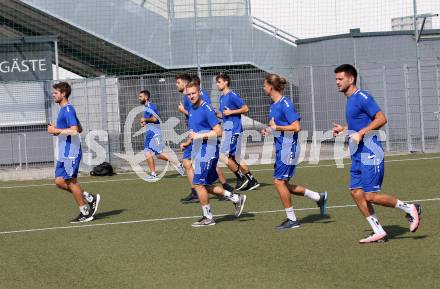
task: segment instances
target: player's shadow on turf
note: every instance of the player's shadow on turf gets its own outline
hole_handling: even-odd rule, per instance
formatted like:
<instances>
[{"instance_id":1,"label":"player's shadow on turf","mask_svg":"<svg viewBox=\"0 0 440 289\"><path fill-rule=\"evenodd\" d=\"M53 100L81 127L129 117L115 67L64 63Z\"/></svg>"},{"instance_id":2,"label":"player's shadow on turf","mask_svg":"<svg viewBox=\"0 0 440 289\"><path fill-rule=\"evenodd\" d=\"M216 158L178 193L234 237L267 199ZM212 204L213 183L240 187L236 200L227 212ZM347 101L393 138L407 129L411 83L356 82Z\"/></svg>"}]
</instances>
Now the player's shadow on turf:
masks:
<instances>
[{"instance_id":1,"label":"player's shadow on turf","mask_svg":"<svg viewBox=\"0 0 440 289\"><path fill-rule=\"evenodd\" d=\"M103 219L104 219L111 216L118 215L127 210L125 209L118 209L120 210L115 210L103 212L98 213L94 215L94 220Z\"/></svg>"},{"instance_id":2,"label":"player's shadow on turf","mask_svg":"<svg viewBox=\"0 0 440 289\"><path fill-rule=\"evenodd\" d=\"M384 230L386 231L389 238L390 239L404 239L408 238L415 239L423 239L427 237L427 235L418 235L410 236L412 235L403 236L401 236L409 233L410 234L414 234L409 232L409 231L408 227L403 227L399 225L386 225L388 226L383 226Z\"/></svg>"},{"instance_id":3,"label":"player's shadow on turf","mask_svg":"<svg viewBox=\"0 0 440 289\"><path fill-rule=\"evenodd\" d=\"M300 220L300 223L313 223L317 222L322 223L331 223L336 221L331 220L331 219L330 215L321 216L320 214L312 214L306 216Z\"/></svg>"},{"instance_id":4,"label":"player's shadow on turf","mask_svg":"<svg viewBox=\"0 0 440 289\"><path fill-rule=\"evenodd\" d=\"M231 221L245 222L250 221L255 219L253 217L256 215L251 213L245 213L245 212L238 218L233 215L227 215L215 218L215 222L218 223L230 221Z\"/></svg>"}]
</instances>

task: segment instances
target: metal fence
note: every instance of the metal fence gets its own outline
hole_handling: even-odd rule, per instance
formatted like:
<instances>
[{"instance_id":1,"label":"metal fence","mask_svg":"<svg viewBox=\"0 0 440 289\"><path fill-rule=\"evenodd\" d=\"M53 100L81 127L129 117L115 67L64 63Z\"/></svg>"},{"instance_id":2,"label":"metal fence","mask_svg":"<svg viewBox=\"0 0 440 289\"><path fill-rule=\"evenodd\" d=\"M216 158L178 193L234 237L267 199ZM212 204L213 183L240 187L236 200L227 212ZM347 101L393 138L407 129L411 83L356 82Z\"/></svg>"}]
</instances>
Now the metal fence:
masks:
<instances>
[{"instance_id":1,"label":"metal fence","mask_svg":"<svg viewBox=\"0 0 440 289\"><path fill-rule=\"evenodd\" d=\"M130 170L130 165L124 157L128 152L139 153L143 148L143 134L138 123L142 109L137 99L138 91L149 89L152 95L151 101L158 105L164 134L170 148L179 155L178 144L185 136L186 125L183 117L177 111L177 107L182 98L175 88L175 71L161 74L70 80L73 90L70 100L75 107L84 128L82 135L84 156L82 170L87 172L92 166L104 161L109 161L117 168ZM387 134L383 144L387 153L440 152L440 63L422 64L422 99L418 99L416 70L414 65L383 64L358 64L360 75L358 85L373 94L390 121L382 130ZM46 123L55 120L58 108L51 99L51 82L13 83L0 83L0 103L7 104L8 112L0 115L0 175L3 179L51 176L54 162L54 151L53 138L46 133ZM335 66L314 66L295 67L285 94L293 100L302 117L302 143L304 160L312 161L318 158L332 158L334 154L333 147L334 142L329 133L334 122L344 123L345 96L336 91L333 70ZM268 122L268 113L271 99L263 94L262 85L266 72L253 68L227 70L232 79L232 89L239 92L249 106L250 111L243 120L248 138L246 158L253 158L252 163L268 163L267 156L272 157L272 140L260 138L257 132ZM215 86L215 77L220 70L202 70L202 86L210 93L214 108L218 106L218 92ZM34 113L29 110L29 106L35 107ZM421 122L425 122L422 135Z\"/></svg>"}]
</instances>

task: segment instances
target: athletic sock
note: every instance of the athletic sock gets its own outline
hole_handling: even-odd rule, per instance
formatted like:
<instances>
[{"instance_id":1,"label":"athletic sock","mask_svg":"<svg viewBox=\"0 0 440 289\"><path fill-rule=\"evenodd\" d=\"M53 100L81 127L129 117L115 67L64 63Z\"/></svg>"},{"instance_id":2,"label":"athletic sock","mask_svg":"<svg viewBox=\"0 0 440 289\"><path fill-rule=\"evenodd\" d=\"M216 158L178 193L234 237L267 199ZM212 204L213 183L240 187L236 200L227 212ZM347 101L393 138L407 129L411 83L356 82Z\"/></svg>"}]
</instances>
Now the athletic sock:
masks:
<instances>
[{"instance_id":1,"label":"athletic sock","mask_svg":"<svg viewBox=\"0 0 440 289\"><path fill-rule=\"evenodd\" d=\"M304 196L309 198L315 201L319 201L320 197L319 193L306 189L305 190Z\"/></svg>"},{"instance_id":2,"label":"athletic sock","mask_svg":"<svg viewBox=\"0 0 440 289\"><path fill-rule=\"evenodd\" d=\"M84 215L86 216L89 215L90 209L89 205L87 204L84 205L79 207L80 212Z\"/></svg>"},{"instance_id":3,"label":"athletic sock","mask_svg":"<svg viewBox=\"0 0 440 289\"><path fill-rule=\"evenodd\" d=\"M89 203L93 201L93 195L85 191L84 190L83 195L84 200L88 202Z\"/></svg>"},{"instance_id":4,"label":"athletic sock","mask_svg":"<svg viewBox=\"0 0 440 289\"><path fill-rule=\"evenodd\" d=\"M366 218L373 230L375 234L381 233L385 233L385 232L378 220L375 214L371 215Z\"/></svg>"},{"instance_id":5,"label":"athletic sock","mask_svg":"<svg viewBox=\"0 0 440 289\"><path fill-rule=\"evenodd\" d=\"M237 178L242 179L245 177L243 173L238 169L236 169L238 170L233 173L235 174Z\"/></svg>"},{"instance_id":6,"label":"athletic sock","mask_svg":"<svg viewBox=\"0 0 440 289\"><path fill-rule=\"evenodd\" d=\"M398 208L409 214L411 213L412 205L407 203L405 203L399 200L397 200L397 204L396 204L395 208Z\"/></svg>"},{"instance_id":7,"label":"athletic sock","mask_svg":"<svg viewBox=\"0 0 440 289\"><path fill-rule=\"evenodd\" d=\"M237 203L239 200L239 196L238 194L234 194L227 190L225 190L224 193L224 197L228 198L231 201L235 203Z\"/></svg>"},{"instance_id":8,"label":"athletic sock","mask_svg":"<svg viewBox=\"0 0 440 289\"><path fill-rule=\"evenodd\" d=\"M231 192L235 189L234 188L226 182L227 183L222 184L223 189L224 189Z\"/></svg>"},{"instance_id":9,"label":"athletic sock","mask_svg":"<svg viewBox=\"0 0 440 289\"><path fill-rule=\"evenodd\" d=\"M212 219L213 217L211 210L211 208L210 204L206 204L208 205L203 205L202 208L203 212L203 216L204 216L209 219Z\"/></svg>"},{"instance_id":10,"label":"athletic sock","mask_svg":"<svg viewBox=\"0 0 440 289\"><path fill-rule=\"evenodd\" d=\"M191 194L196 195L197 195L197 193L195 189L193 188L191 188Z\"/></svg>"},{"instance_id":11,"label":"athletic sock","mask_svg":"<svg viewBox=\"0 0 440 289\"><path fill-rule=\"evenodd\" d=\"M287 218L293 221L296 221L297 220L295 215L293 207L288 207L290 208L285 208L285 213L286 211Z\"/></svg>"},{"instance_id":12,"label":"athletic sock","mask_svg":"<svg viewBox=\"0 0 440 289\"><path fill-rule=\"evenodd\" d=\"M251 181L255 180L254 179L254 178L251 172L250 171L244 175Z\"/></svg>"}]
</instances>

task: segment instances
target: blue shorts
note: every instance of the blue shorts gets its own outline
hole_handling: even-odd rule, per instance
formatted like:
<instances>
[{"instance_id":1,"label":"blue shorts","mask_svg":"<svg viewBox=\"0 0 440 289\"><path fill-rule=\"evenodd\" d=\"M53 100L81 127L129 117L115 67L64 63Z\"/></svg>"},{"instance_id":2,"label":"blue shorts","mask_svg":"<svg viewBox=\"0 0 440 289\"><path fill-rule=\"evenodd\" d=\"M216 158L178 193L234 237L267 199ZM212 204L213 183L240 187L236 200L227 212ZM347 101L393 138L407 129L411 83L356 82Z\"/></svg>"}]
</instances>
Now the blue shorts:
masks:
<instances>
[{"instance_id":1,"label":"blue shorts","mask_svg":"<svg viewBox=\"0 0 440 289\"><path fill-rule=\"evenodd\" d=\"M161 135L156 133L149 133L147 132L144 142L144 151L147 152L154 153L152 154L158 155L162 153L164 147Z\"/></svg>"},{"instance_id":2,"label":"blue shorts","mask_svg":"<svg viewBox=\"0 0 440 289\"><path fill-rule=\"evenodd\" d=\"M191 160L192 158L191 153L192 155L192 144L188 146L183 150L183 156L182 158L187 160Z\"/></svg>"},{"instance_id":3,"label":"blue shorts","mask_svg":"<svg viewBox=\"0 0 440 289\"><path fill-rule=\"evenodd\" d=\"M217 173L216 168L218 161L218 157L212 159L208 162L194 162L193 165L195 166L199 166L198 168L194 166L194 177L192 183L195 185L211 185L216 182L218 178L218 174Z\"/></svg>"},{"instance_id":4,"label":"blue shorts","mask_svg":"<svg viewBox=\"0 0 440 289\"><path fill-rule=\"evenodd\" d=\"M367 159L367 161L362 161L360 156L353 157L351 166L350 171L350 190L360 188L364 190L364 192L380 192L384 176L384 161L377 158L374 154L370 154Z\"/></svg>"},{"instance_id":5,"label":"blue shorts","mask_svg":"<svg viewBox=\"0 0 440 289\"><path fill-rule=\"evenodd\" d=\"M294 176L295 171L297 162L296 156L299 155L297 150L299 147L295 144L291 144L290 146L286 146L286 148L278 148L276 147L274 168L273 179L285 180L289 180L290 178Z\"/></svg>"},{"instance_id":6,"label":"blue shorts","mask_svg":"<svg viewBox=\"0 0 440 289\"><path fill-rule=\"evenodd\" d=\"M273 179L285 180L289 180L290 178L294 176L295 168L296 170L296 165L287 165L281 162L275 162L274 167Z\"/></svg>"},{"instance_id":7,"label":"blue shorts","mask_svg":"<svg viewBox=\"0 0 440 289\"><path fill-rule=\"evenodd\" d=\"M241 143L241 134L239 133L232 134L231 132L225 131L225 137L223 142L221 146L221 153L224 155L231 157L239 156L240 155Z\"/></svg>"},{"instance_id":8,"label":"blue shorts","mask_svg":"<svg viewBox=\"0 0 440 289\"><path fill-rule=\"evenodd\" d=\"M66 180L77 178L79 170L80 162L82 157L81 153L76 159L64 159L61 161L57 161L55 171L55 176L56 178L61 177Z\"/></svg>"}]
</instances>

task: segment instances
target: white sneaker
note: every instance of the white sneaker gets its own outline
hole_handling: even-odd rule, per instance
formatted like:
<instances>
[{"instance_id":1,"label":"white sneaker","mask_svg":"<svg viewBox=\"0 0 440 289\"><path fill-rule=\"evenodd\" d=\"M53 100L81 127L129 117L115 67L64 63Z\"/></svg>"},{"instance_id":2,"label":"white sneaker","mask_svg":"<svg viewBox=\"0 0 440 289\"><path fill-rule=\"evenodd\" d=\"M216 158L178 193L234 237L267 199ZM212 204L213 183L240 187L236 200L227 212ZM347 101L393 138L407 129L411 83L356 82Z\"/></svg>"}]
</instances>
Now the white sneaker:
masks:
<instances>
[{"instance_id":1,"label":"white sneaker","mask_svg":"<svg viewBox=\"0 0 440 289\"><path fill-rule=\"evenodd\" d=\"M185 176L185 171L181 163L177 164L179 165L174 165L173 163L173 166L176 170L181 176Z\"/></svg>"},{"instance_id":2,"label":"white sneaker","mask_svg":"<svg viewBox=\"0 0 440 289\"><path fill-rule=\"evenodd\" d=\"M159 180L160 179L156 176L158 175L153 174L149 173L151 174L147 174L147 176L143 179L146 181L151 182L155 182Z\"/></svg>"},{"instance_id":3,"label":"white sneaker","mask_svg":"<svg viewBox=\"0 0 440 289\"><path fill-rule=\"evenodd\" d=\"M192 224L193 227L198 227L211 226L216 224L214 220L215 219L210 219L204 216L202 218Z\"/></svg>"},{"instance_id":4,"label":"white sneaker","mask_svg":"<svg viewBox=\"0 0 440 289\"><path fill-rule=\"evenodd\" d=\"M380 243L387 242L388 240L387 235L384 231L383 233L373 233L369 236L359 241L360 244L375 243Z\"/></svg>"}]
</instances>

